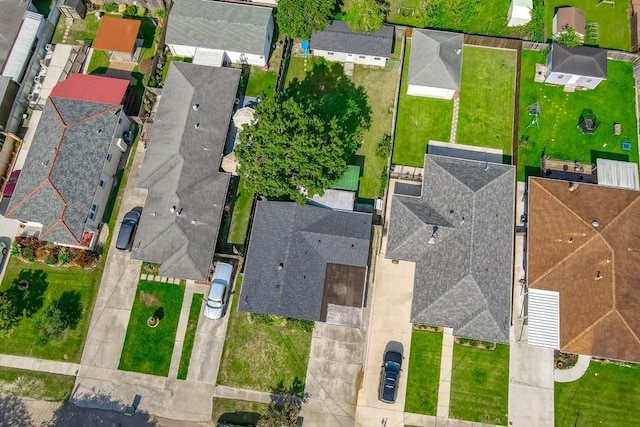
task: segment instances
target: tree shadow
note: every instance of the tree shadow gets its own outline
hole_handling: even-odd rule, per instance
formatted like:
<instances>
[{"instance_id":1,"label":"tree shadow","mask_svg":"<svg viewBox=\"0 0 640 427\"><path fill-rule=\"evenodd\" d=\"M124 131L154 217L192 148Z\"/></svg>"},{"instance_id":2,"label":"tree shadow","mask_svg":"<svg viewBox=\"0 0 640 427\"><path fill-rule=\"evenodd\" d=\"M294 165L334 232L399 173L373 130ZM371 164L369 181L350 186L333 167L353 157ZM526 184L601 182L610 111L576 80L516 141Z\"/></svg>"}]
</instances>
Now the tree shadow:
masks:
<instances>
[{"instance_id":1,"label":"tree shadow","mask_svg":"<svg viewBox=\"0 0 640 427\"><path fill-rule=\"evenodd\" d=\"M343 66L339 63L316 62L303 80L295 78L291 81L284 92L287 97L291 97L309 107L327 123L335 123L345 143L345 160L349 160L361 144L362 133L370 127L372 110L368 102L368 96L364 87L355 85L352 80L343 74Z\"/></svg>"},{"instance_id":2,"label":"tree shadow","mask_svg":"<svg viewBox=\"0 0 640 427\"><path fill-rule=\"evenodd\" d=\"M225 425L256 426L260 420L261 414L254 412L247 412L237 411L233 412L223 413L216 421Z\"/></svg>"},{"instance_id":3,"label":"tree shadow","mask_svg":"<svg viewBox=\"0 0 640 427\"><path fill-rule=\"evenodd\" d=\"M7 300L15 309L18 315L25 317L31 317L43 307L44 301L44 294L48 286L47 274L42 270L22 270L17 277L13 280L12 284L3 294ZM18 284L22 281L28 282L28 286L27 290L23 291L18 288Z\"/></svg>"},{"instance_id":4,"label":"tree shadow","mask_svg":"<svg viewBox=\"0 0 640 427\"><path fill-rule=\"evenodd\" d=\"M164 317L164 311L163 307L160 307L156 309L153 314L153 317L157 318L158 320L162 320Z\"/></svg>"},{"instance_id":5,"label":"tree shadow","mask_svg":"<svg viewBox=\"0 0 640 427\"><path fill-rule=\"evenodd\" d=\"M0 397L0 425L4 427L35 427L35 424L24 402L20 399L12 395L6 395L2 394Z\"/></svg>"},{"instance_id":6,"label":"tree shadow","mask_svg":"<svg viewBox=\"0 0 640 427\"><path fill-rule=\"evenodd\" d=\"M271 396L272 402L286 396L290 397L294 397L300 399L300 402L303 403L307 401L309 396L305 392L305 383L301 379L296 376L293 380L290 386L289 385L285 385L284 380L280 380L280 382L275 386L271 388Z\"/></svg>"},{"instance_id":7,"label":"tree shadow","mask_svg":"<svg viewBox=\"0 0 640 427\"><path fill-rule=\"evenodd\" d=\"M55 307L59 309L62 313L64 323L66 324L68 328L75 329L83 313L83 306L81 302L81 293L75 290L71 291L66 291L56 300L51 304Z\"/></svg>"}]
</instances>

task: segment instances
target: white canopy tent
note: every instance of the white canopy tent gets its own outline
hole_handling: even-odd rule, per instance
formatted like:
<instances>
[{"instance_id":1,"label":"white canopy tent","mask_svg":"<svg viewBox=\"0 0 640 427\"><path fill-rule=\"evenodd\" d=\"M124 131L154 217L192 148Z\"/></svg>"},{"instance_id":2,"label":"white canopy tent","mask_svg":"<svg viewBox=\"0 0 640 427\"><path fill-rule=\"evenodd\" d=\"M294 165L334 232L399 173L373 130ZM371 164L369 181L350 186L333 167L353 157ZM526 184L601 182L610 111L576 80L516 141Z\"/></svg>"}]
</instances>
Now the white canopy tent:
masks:
<instances>
[{"instance_id":1,"label":"white canopy tent","mask_svg":"<svg viewBox=\"0 0 640 427\"><path fill-rule=\"evenodd\" d=\"M508 15L508 27L520 26L525 25L531 21L531 15L533 7L532 0L511 0Z\"/></svg>"}]
</instances>

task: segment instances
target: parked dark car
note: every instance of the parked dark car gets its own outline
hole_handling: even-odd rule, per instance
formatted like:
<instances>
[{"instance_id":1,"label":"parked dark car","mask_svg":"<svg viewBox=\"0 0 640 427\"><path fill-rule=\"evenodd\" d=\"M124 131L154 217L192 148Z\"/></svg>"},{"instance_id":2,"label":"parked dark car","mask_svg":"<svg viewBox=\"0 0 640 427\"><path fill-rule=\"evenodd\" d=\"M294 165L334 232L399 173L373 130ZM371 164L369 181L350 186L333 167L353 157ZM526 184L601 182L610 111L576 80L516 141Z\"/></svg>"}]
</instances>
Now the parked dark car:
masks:
<instances>
[{"instance_id":1,"label":"parked dark car","mask_svg":"<svg viewBox=\"0 0 640 427\"><path fill-rule=\"evenodd\" d=\"M123 219L117 239L116 244L116 248L120 250L126 251L130 250L137 228L140 217L140 213L132 210L126 213Z\"/></svg>"},{"instance_id":2,"label":"parked dark car","mask_svg":"<svg viewBox=\"0 0 640 427\"><path fill-rule=\"evenodd\" d=\"M401 353L395 351L387 350L384 355L383 364L381 368L380 382L379 387L379 398L382 402L389 403L394 403L397 395L403 357Z\"/></svg>"},{"instance_id":3,"label":"parked dark car","mask_svg":"<svg viewBox=\"0 0 640 427\"><path fill-rule=\"evenodd\" d=\"M4 187L3 196L6 197L10 197L12 196L14 191L15 191L16 184L21 172L21 170L14 170L10 175L8 180Z\"/></svg>"},{"instance_id":4,"label":"parked dark car","mask_svg":"<svg viewBox=\"0 0 640 427\"><path fill-rule=\"evenodd\" d=\"M123 133L122 138L125 142L126 143L129 145L134 142L134 136L133 132L127 130Z\"/></svg>"}]
</instances>

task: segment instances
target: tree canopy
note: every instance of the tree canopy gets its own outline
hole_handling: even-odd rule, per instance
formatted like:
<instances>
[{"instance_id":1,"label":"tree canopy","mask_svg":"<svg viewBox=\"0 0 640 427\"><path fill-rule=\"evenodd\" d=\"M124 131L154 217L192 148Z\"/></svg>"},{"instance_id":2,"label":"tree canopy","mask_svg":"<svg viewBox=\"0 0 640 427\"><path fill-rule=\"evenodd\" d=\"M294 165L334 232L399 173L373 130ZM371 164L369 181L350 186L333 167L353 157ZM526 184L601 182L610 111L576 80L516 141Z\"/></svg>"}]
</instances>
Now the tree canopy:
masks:
<instances>
[{"instance_id":1,"label":"tree canopy","mask_svg":"<svg viewBox=\"0 0 640 427\"><path fill-rule=\"evenodd\" d=\"M363 131L369 126L371 112L363 88L354 86L350 80L338 73L338 67L318 66L302 81L295 79L289 85L287 91L266 99L258 105L254 116L256 123L243 129L239 136L240 142L234 150L240 164L239 173L246 182L250 190L266 197L292 200L303 202L305 198L304 190L309 195L321 194L346 172L347 164L360 145ZM321 92L316 84L318 79L324 82ZM335 79L331 84L328 75Z\"/></svg>"},{"instance_id":2,"label":"tree canopy","mask_svg":"<svg viewBox=\"0 0 640 427\"><path fill-rule=\"evenodd\" d=\"M576 31L573 27L567 25L563 28L563 32L557 37L556 42L563 44L569 47L573 47L578 46L582 44L582 40L580 35Z\"/></svg>"},{"instance_id":3,"label":"tree canopy","mask_svg":"<svg viewBox=\"0 0 640 427\"><path fill-rule=\"evenodd\" d=\"M353 31L361 31L367 33L380 29L384 26L384 21L388 12L389 7L387 2L383 0L354 0L352 5L346 13L345 20Z\"/></svg>"},{"instance_id":4,"label":"tree canopy","mask_svg":"<svg viewBox=\"0 0 640 427\"><path fill-rule=\"evenodd\" d=\"M321 31L329 25L335 6L335 0L279 0L276 18L279 29L281 33L293 38L310 39L312 32L317 31Z\"/></svg>"}]
</instances>

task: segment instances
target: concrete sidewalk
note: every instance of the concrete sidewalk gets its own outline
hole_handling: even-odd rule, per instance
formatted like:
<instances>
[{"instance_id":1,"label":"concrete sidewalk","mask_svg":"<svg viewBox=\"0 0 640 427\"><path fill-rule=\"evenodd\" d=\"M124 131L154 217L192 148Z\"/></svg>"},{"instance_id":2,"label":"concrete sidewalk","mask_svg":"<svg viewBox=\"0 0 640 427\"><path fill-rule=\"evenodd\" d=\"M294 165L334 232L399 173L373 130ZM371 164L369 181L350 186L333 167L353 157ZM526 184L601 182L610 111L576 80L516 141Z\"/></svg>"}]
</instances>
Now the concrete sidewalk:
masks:
<instances>
[{"instance_id":1,"label":"concrete sidewalk","mask_svg":"<svg viewBox=\"0 0 640 427\"><path fill-rule=\"evenodd\" d=\"M196 288L194 284L187 284L184 294L179 319L179 321L176 334L168 378L177 378L186 333L193 295Z\"/></svg>"},{"instance_id":2,"label":"concrete sidewalk","mask_svg":"<svg viewBox=\"0 0 640 427\"><path fill-rule=\"evenodd\" d=\"M438 392L437 409L437 417L448 418L449 414L452 370L454 340L452 328L444 328L442 349L440 367L440 376Z\"/></svg>"},{"instance_id":3,"label":"concrete sidewalk","mask_svg":"<svg viewBox=\"0 0 640 427\"><path fill-rule=\"evenodd\" d=\"M590 364L591 358L590 356L582 355L578 355L578 359L576 363L573 367L566 369L554 369L554 378L555 382L561 382L563 383L575 381L581 378L585 374L588 369Z\"/></svg>"},{"instance_id":4,"label":"concrete sidewalk","mask_svg":"<svg viewBox=\"0 0 640 427\"><path fill-rule=\"evenodd\" d=\"M63 362L41 359L19 356L0 354L0 366L14 368L45 372L64 375L76 376L81 368L79 364Z\"/></svg>"}]
</instances>

